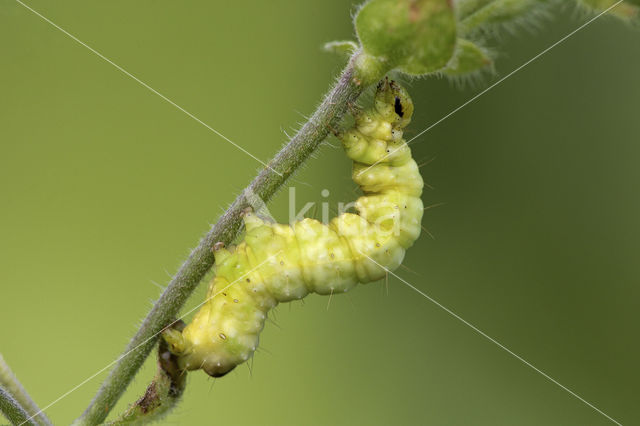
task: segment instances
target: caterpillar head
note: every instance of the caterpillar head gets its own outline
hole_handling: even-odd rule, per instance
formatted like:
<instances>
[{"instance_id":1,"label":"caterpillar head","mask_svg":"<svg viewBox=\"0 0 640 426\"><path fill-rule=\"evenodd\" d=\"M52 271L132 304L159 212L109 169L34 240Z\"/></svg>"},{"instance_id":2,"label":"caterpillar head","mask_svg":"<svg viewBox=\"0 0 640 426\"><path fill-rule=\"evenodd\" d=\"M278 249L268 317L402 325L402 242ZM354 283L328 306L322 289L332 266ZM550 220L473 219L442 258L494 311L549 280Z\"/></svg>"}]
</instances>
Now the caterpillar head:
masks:
<instances>
[{"instance_id":1,"label":"caterpillar head","mask_svg":"<svg viewBox=\"0 0 640 426\"><path fill-rule=\"evenodd\" d=\"M409 124L414 108L413 103L405 89L395 82L385 78L378 84L374 99L373 107L360 111L355 117L355 126L340 136L349 158L358 163L369 165L377 164L381 162L396 164L405 164L411 156L410 151L403 139L403 128Z\"/></svg>"},{"instance_id":2,"label":"caterpillar head","mask_svg":"<svg viewBox=\"0 0 640 426\"><path fill-rule=\"evenodd\" d=\"M387 121L391 123L393 128L401 129L407 126L411 120L414 109L413 103L407 91L401 86L394 81L386 78L378 83L374 102L376 111Z\"/></svg>"}]
</instances>

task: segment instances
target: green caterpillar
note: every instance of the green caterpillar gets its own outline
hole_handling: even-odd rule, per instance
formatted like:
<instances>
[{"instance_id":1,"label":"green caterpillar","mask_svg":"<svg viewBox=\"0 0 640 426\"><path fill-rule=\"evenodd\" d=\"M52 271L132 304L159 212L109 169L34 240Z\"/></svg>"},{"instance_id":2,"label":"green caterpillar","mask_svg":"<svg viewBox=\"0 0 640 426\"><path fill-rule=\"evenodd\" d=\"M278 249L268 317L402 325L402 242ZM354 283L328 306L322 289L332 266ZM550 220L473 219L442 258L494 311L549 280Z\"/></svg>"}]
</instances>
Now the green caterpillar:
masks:
<instances>
[{"instance_id":1,"label":"green caterpillar","mask_svg":"<svg viewBox=\"0 0 640 426\"><path fill-rule=\"evenodd\" d=\"M202 369L212 377L220 377L250 358L256 349L268 312L279 303L300 299L310 293L327 294L346 292L358 283L366 283L378 280L400 265L406 251L420 235L423 210L421 197L423 182L419 170L403 137L403 129L409 124L413 111L413 104L406 90L394 82L384 79L377 87L373 107L355 114L355 126L340 136L347 154L354 161L353 178L365 194L354 203L358 214L344 213L336 217L327 225L309 218L288 225L267 223L249 211L244 217L246 233L242 242L228 249L219 243L215 248L215 276L210 284L206 302L182 332L172 329L165 330L164 336L172 352L178 356L180 368L187 370Z\"/></svg>"}]
</instances>

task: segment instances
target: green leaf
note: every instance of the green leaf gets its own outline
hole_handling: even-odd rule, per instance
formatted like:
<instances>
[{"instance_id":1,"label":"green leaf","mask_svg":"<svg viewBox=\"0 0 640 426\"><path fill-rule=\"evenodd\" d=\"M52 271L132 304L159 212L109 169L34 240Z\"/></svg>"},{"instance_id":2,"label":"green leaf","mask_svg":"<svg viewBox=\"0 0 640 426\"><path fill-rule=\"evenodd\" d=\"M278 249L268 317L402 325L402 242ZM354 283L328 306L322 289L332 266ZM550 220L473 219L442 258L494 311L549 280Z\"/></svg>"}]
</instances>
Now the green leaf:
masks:
<instances>
[{"instance_id":1,"label":"green leaf","mask_svg":"<svg viewBox=\"0 0 640 426\"><path fill-rule=\"evenodd\" d=\"M629 22L637 21L640 16L640 0L627 0L613 7L608 13L616 17ZM578 0L578 3L595 12L600 12L608 9L616 4L618 0Z\"/></svg>"},{"instance_id":2,"label":"green leaf","mask_svg":"<svg viewBox=\"0 0 640 426\"><path fill-rule=\"evenodd\" d=\"M591 7L595 9L604 10L612 6L618 2L618 0L579 0L579 2L587 6ZM640 5L640 0L626 0L611 10L614 10L627 4L631 4Z\"/></svg>"},{"instance_id":3,"label":"green leaf","mask_svg":"<svg viewBox=\"0 0 640 426\"><path fill-rule=\"evenodd\" d=\"M459 20L462 20L481 9L483 7L495 0L462 0L456 3L457 14Z\"/></svg>"},{"instance_id":4,"label":"green leaf","mask_svg":"<svg viewBox=\"0 0 640 426\"><path fill-rule=\"evenodd\" d=\"M362 7L355 18L355 25L358 37L366 53L388 63L390 68L398 68L406 73L414 75L423 75L440 69L446 66L453 54L456 42L456 23L451 0L371 0Z\"/></svg>"},{"instance_id":5,"label":"green leaf","mask_svg":"<svg viewBox=\"0 0 640 426\"><path fill-rule=\"evenodd\" d=\"M454 56L449 63L446 68L441 71L448 76L461 76L474 73L493 66L493 61L486 50L470 41L465 39L458 39L456 50Z\"/></svg>"},{"instance_id":6,"label":"green leaf","mask_svg":"<svg viewBox=\"0 0 640 426\"><path fill-rule=\"evenodd\" d=\"M329 42L324 44L323 49L328 52L332 53L341 54L339 55L349 56L359 48L358 44L356 42L349 40L342 41L335 41Z\"/></svg>"},{"instance_id":7,"label":"green leaf","mask_svg":"<svg viewBox=\"0 0 640 426\"><path fill-rule=\"evenodd\" d=\"M535 22L535 15L531 15L533 12L541 10L542 6L547 6L550 2L547 0L470 0L463 2L461 7L462 11L460 18L460 33L467 34L477 30L486 29L502 25L509 25L518 22L522 25Z\"/></svg>"}]
</instances>

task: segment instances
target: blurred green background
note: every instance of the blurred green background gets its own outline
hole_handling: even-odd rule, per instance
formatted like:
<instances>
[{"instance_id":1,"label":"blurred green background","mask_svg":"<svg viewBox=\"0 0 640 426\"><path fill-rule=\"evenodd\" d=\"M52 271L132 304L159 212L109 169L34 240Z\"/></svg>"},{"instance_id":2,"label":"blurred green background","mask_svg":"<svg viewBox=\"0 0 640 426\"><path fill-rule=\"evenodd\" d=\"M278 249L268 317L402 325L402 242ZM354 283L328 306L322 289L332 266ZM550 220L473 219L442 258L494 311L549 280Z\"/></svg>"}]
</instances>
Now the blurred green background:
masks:
<instances>
[{"instance_id":1,"label":"blurred green background","mask_svg":"<svg viewBox=\"0 0 640 426\"><path fill-rule=\"evenodd\" d=\"M423 223L436 237L423 236L409 253L398 274L623 424L640 424L637 385L639 381L640 175L640 33L606 17L589 26L414 142L413 149L418 162L435 159L421 170L434 189L424 193L425 204L447 203L426 213ZM0 4L0 131L0 351L42 407L117 358L161 289L202 234L254 175L259 164L12 0ZM607 419L392 277L387 295L383 283L370 284L331 300L317 296L279 308L266 328L251 372L244 366L216 382L202 373L191 374L183 403L163 421L167 424L308 425L340 424L529 425L605 425ZM325 41L352 37L350 18L356 3L341 1L178 2L159 0L92 2L31 0L28 4L263 160L269 159L317 103L344 63L319 49ZM355 198L349 164L340 150L326 146L290 183L297 188L298 204L323 200L319 191L329 188L333 204ZM505 34L499 42L498 69L503 76L586 20L568 6L536 33ZM409 84L417 111L407 136L413 136L497 79L488 77L483 85L459 88L443 79L415 80ZM68 424L84 409L106 375L102 373L46 411L59 424ZM121 411L142 392L156 367L151 357L114 412ZM287 190L269 206L278 219L287 221ZM201 302L206 285L201 285L185 310Z\"/></svg>"}]
</instances>

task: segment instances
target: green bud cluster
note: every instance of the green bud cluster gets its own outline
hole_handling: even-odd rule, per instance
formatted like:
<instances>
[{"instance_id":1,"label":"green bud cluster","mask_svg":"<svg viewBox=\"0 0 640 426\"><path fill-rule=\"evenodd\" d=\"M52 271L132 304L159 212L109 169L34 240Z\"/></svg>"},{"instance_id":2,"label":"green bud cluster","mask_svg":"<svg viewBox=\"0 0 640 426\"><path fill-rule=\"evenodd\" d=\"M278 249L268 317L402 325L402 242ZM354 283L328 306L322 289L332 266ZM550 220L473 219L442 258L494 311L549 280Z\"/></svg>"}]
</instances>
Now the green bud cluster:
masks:
<instances>
[{"instance_id":1,"label":"green bud cluster","mask_svg":"<svg viewBox=\"0 0 640 426\"><path fill-rule=\"evenodd\" d=\"M443 75L453 79L463 79L485 71L494 71L492 51L485 46L486 40L500 30L514 31L519 28L535 27L540 19L551 15L549 11L550 6L563 2L556 0L370 0L359 9L354 20L358 43L351 41L336 41L325 45L326 50L342 54L355 54L355 77L359 83L370 85L391 69L412 76ZM638 22L640 15L640 0L626 0L621 3L617 0L574 0L583 9L597 13L608 10L609 14L630 22Z\"/></svg>"}]
</instances>

